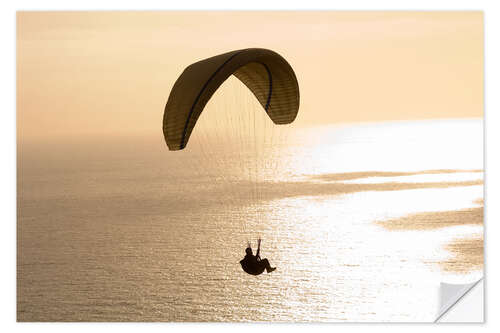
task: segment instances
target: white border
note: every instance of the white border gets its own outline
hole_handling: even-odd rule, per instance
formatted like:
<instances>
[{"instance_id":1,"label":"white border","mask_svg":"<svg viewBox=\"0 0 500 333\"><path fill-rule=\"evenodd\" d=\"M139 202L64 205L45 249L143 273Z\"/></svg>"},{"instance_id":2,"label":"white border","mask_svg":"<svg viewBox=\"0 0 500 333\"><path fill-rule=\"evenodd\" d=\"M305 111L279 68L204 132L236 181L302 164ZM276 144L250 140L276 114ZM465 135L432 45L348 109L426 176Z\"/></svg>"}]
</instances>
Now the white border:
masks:
<instances>
[{"instance_id":1,"label":"white border","mask_svg":"<svg viewBox=\"0 0 500 333\"><path fill-rule=\"evenodd\" d=\"M424 330L448 329L458 332L492 328L498 331L499 318L495 314L500 305L494 295L500 295L499 289L498 262L492 255L485 267L486 302L485 311L486 325L432 325L392 324L388 325L368 324L344 324L334 326L322 324L307 325L303 324L142 324L19 324L15 322L16 314L16 276L16 187L15 80L16 76L15 63L15 10L158 10L207 9L318 10L483 10L485 17L485 125L486 151L485 158L486 182L485 201L486 258L492 253L500 253L499 244L495 239L499 233L500 218L497 201L500 196L498 192L499 153L496 142L499 142L500 110L499 104L500 78L498 59L500 59L499 45L500 21L498 1L439 1L435 0L407 1L395 0L361 1L317 1L313 0L301 1L290 0L282 1L257 0L241 2L235 1L196 1L185 0L173 2L144 0L138 1L123 0L114 2L101 0L73 1L52 0L40 1L24 1L3 1L1 5L0 18L3 48L1 53L2 77L1 85L2 97L1 121L2 151L1 175L2 247L2 284L1 319L3 331L70 332L85 332L92 330L111 332L132 332L137 330L158 331L182 329L215 332L269 330L277 331L305 329L312 329L320 331L329 331L340 328L344 331L371 330L369 331L418 332Z\"/></svg>"}]
</instances>

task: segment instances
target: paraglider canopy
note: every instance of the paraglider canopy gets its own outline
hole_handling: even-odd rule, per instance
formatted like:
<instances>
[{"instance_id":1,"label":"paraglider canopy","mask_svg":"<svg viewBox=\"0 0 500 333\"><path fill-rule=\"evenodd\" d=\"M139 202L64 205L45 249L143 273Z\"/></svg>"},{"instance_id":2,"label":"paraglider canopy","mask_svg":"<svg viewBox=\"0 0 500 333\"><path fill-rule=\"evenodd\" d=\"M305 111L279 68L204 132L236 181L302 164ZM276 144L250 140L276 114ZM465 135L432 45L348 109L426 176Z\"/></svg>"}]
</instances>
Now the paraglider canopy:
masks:
<instances>
[{"instance_id":1,"label":"paraglider canopy","mask_svg":"<svg viewBox=\"0 0 500 333\"><path fill-rule=\"evenodd\" d=\"M229 76L234 75L251 90L274 124L289 124L296 118L299 106L299 87L294 71L285 59L275 52L267 49L255 48L250 48L226 53L202 60L187 67L176 81L169 96L165 109L163 121L163 131L166 142L170 150L181 150L185 148L198 119L205 106L215 92Z\"/></svg>"}]
</instances>

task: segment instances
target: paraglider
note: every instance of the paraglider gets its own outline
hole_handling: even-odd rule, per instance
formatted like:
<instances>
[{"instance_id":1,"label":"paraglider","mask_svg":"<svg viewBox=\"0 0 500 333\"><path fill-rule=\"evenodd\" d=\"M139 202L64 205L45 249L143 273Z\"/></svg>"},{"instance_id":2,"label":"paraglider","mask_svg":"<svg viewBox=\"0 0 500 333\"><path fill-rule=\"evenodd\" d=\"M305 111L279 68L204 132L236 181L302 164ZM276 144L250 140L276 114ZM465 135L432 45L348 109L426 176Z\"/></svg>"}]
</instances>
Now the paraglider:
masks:
<instances>
[{"instance_id":1,"label":"paraglider","mask_svg":"<svg viewBox=\"0 0 500 333\"><path fill-rule=\"evenodd\" d=\"M267 273L273 272L276 268L270 266L268 259L260 259L260 248L261 240L259 237L258 242L258 247L255 257L253 254L250 244L247 245L245 258L240 261L243 270L247 273L253 275L261 275L265 269Z\"/></svg>"},{"instance_id":2,"label":"paraglider","mask_svg":"<svg viewBox=\"0 0 500 333\"><path fill-rule=\"evenodd\" d=\"M298 112L300 99L298 82L293 69L285 59L277 53L268 49L256 48L248 48L222 54L193 63L186 68L176 81L170 93L165 107L163 119L163 134L169 150L174 151L183 150L186 146L197 122L207 103L222 84L232 75L239 79L255 96L266 113L275 125L291 124L295 119ZM269 273L276 269L271 267L267 259L260 259L260 245L261 241L259 238L257 252L254 257L250 245L246 250L247 255L240 263L244 271L249 274L258 275L265 271Z\"/></svg>"}]
</instances>

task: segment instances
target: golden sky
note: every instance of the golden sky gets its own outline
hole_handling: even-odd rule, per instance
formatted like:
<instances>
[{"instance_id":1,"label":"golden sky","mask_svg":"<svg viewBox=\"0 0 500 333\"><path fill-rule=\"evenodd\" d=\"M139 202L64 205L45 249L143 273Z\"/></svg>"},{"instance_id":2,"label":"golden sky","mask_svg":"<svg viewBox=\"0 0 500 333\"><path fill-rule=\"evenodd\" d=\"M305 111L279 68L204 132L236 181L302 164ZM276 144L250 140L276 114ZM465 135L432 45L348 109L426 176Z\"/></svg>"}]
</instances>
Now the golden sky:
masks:
<instances>
[{"instance_id":1,"label":"golden sky","mask_svg":"<svg viewBox=\"0 0 500 333\"><path fill-rule=\"evenodd\" d=\"M483 117L483 14L479 12L250 12L182 12L18 12L17 17L17 102L18 138L41 138L51 136L75 136L93 134L161 133L163 110L172 85L185 67L191 63L217 54L241 48L260 47L272 49L286 58L295 70L301 91L301 105L296 123L304 125L325 123L413 119Z\"/></svg>"}]
</instances>

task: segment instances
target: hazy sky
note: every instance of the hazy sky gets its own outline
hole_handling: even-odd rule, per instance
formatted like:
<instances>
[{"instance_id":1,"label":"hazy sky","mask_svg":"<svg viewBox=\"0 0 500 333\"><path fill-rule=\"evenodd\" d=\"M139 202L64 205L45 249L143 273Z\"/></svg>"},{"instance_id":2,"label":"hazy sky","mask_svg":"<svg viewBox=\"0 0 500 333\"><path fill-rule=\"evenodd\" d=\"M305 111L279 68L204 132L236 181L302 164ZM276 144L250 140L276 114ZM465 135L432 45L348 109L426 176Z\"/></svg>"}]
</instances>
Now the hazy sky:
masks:
<instances>
[{"instance_id":1,"label":"hazy sky","mask_svg":"<svg viewBox=\"0 0 500 333\"><path fill-rule=\"evenodd\" d=\"M483 117L483 14L478 12L307 12L19 12L17 16L17 99L18 139L91 134L120 134L146 132L161 132L163 111L170 89L184 68L192 62L228 51L250 47L261 47L275 50L287 59L297 73L301 94L301 105L296 123L301 124L457 117Z\"/></svg>"}]
</instances>

